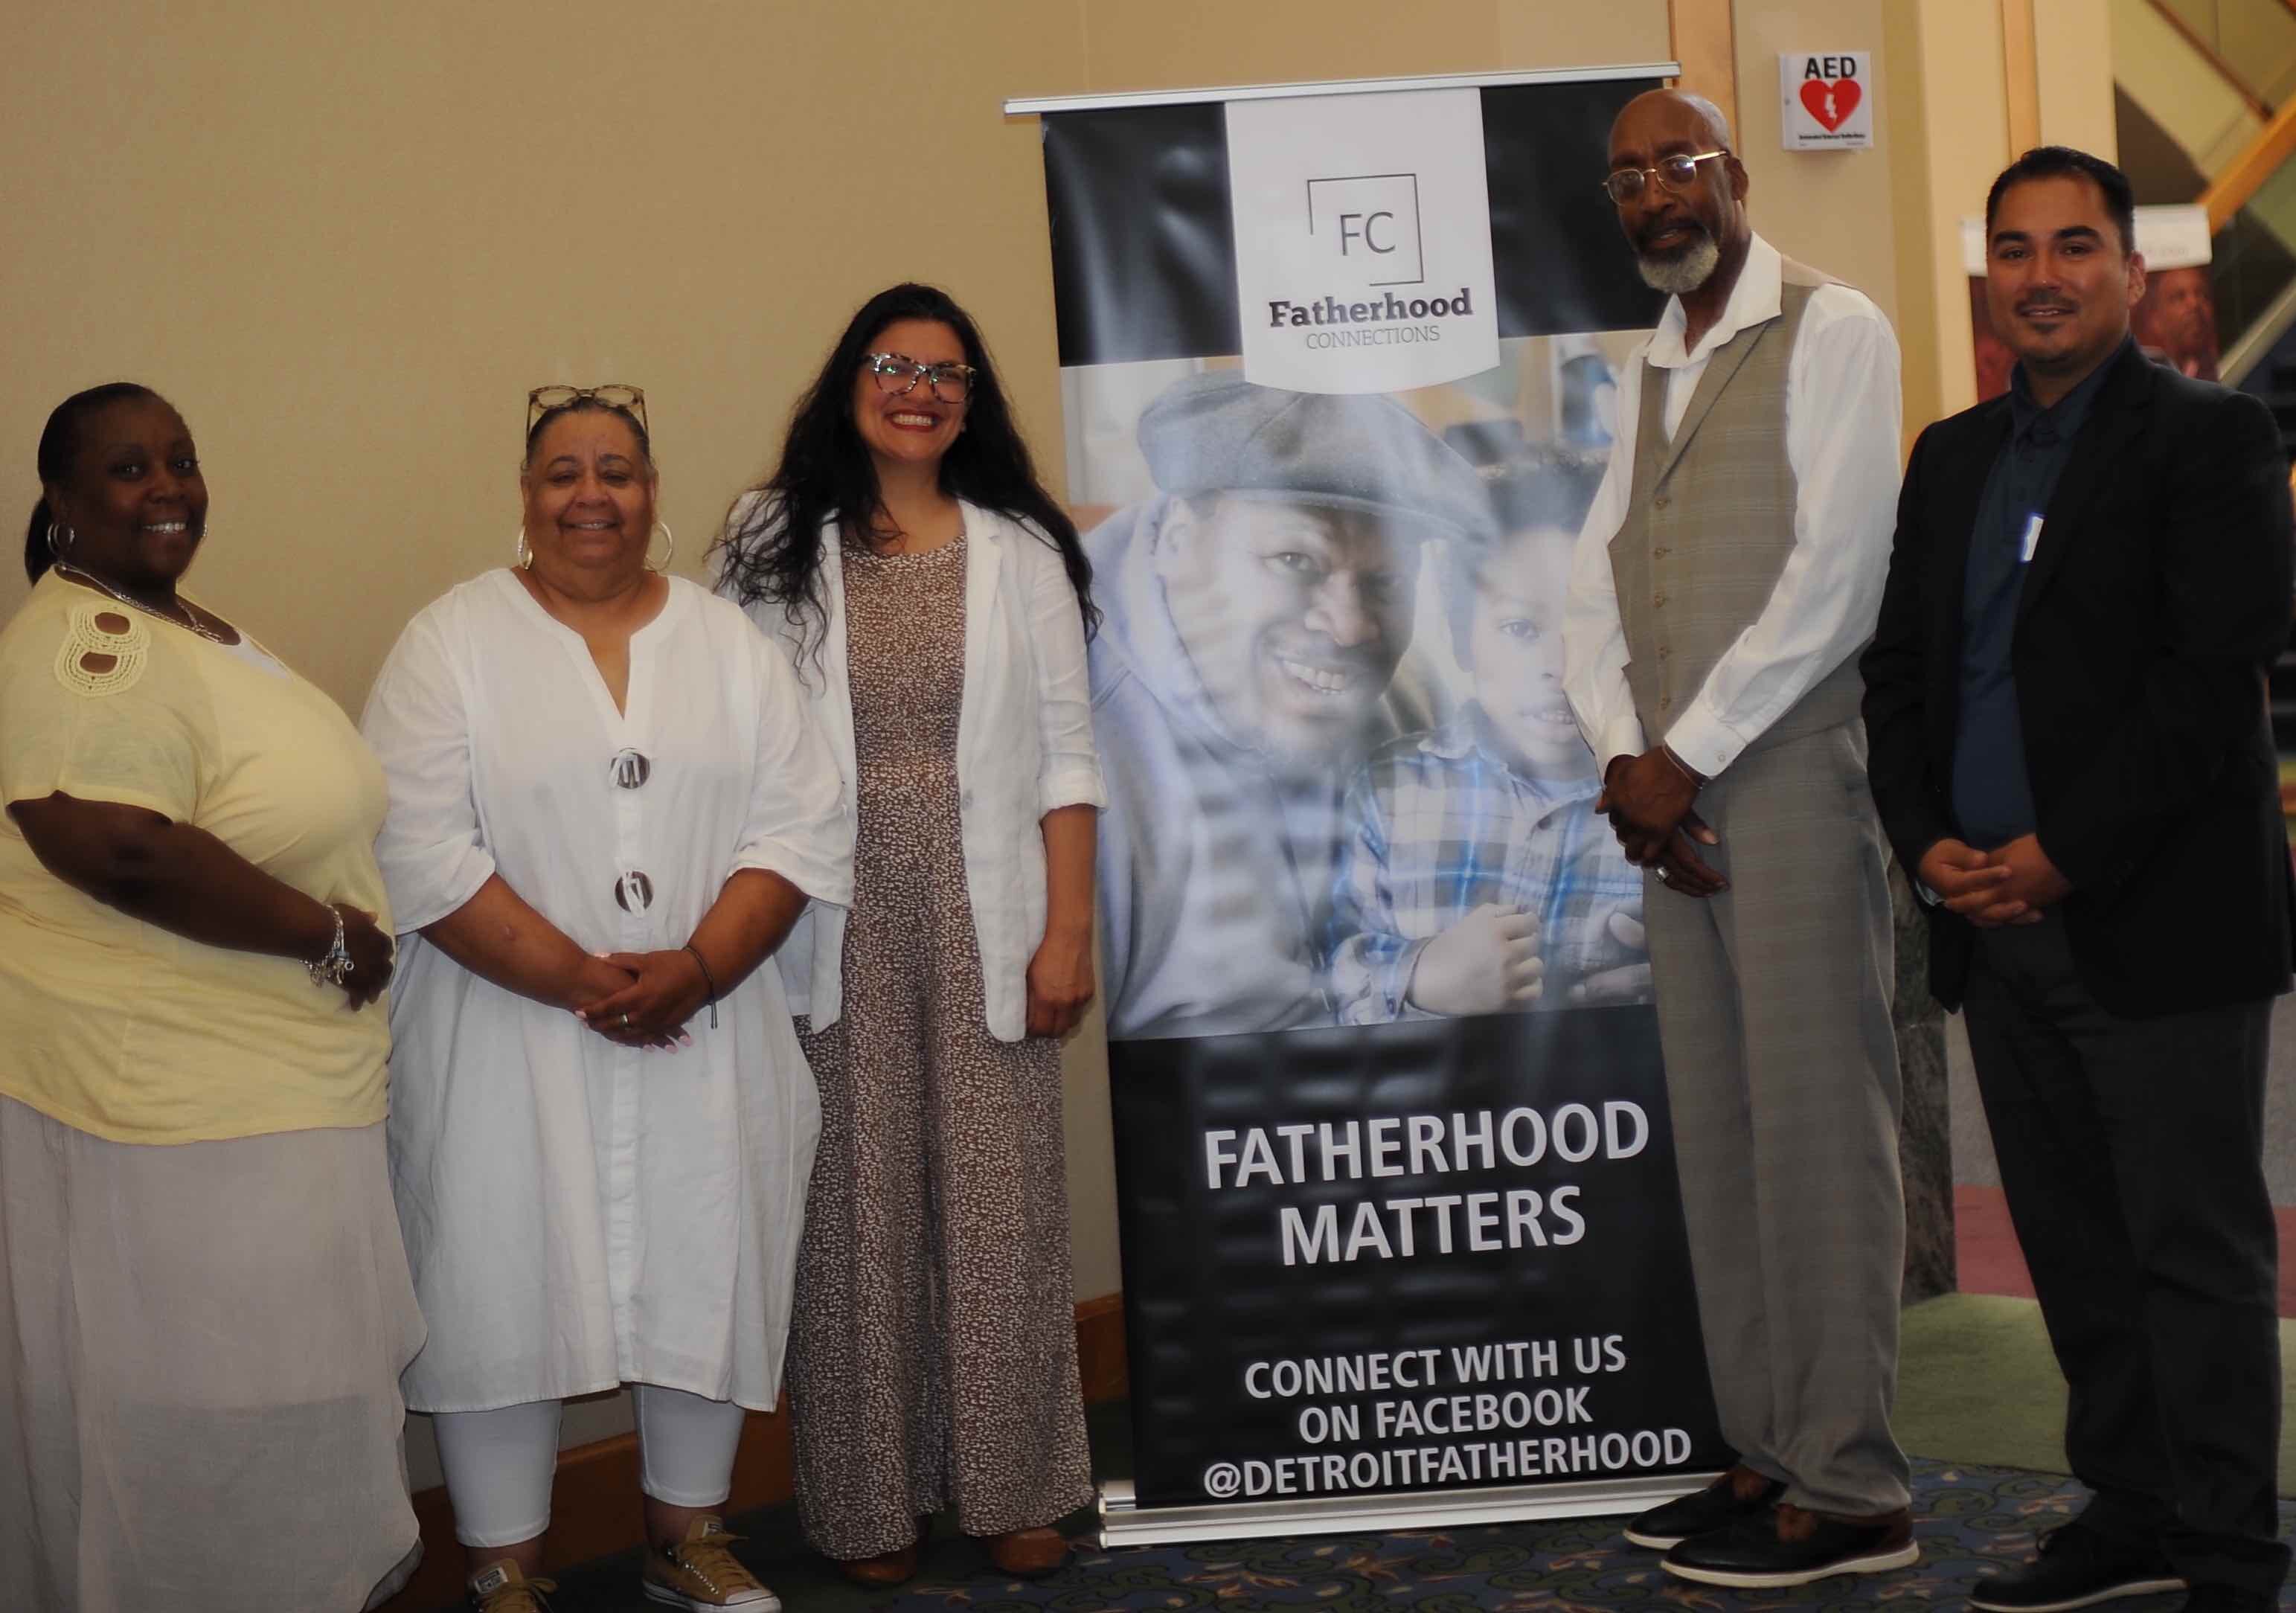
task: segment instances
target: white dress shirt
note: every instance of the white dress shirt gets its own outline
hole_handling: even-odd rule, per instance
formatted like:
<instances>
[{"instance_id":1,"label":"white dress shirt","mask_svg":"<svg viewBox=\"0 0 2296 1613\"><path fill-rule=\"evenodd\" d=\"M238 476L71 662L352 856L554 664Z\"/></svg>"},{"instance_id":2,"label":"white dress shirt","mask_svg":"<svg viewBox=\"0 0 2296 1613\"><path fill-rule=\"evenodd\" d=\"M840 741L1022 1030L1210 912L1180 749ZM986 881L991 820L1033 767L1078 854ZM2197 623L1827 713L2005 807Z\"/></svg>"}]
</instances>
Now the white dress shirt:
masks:
<instances>
[{"instance_id":1,"label":"white dress shirt","mask_svg":"<svg viewBox=\"0 0 2296 1613\"><path fill-rule=\"evenodd\" d=\"M1767 606L1721 658L1662 739L1686 765L1709 778L1724 773L1742 750L1872 635L1886 577L1900 476L1899 349L1887 319L1862 292L1830 282L1812 292L1789 365L1785 403L1787 454L1798 487L1792 548ZM1684 348L1685 320L1679 298L1669 299L1656 331L1628 360L1618 384L1618 440L1575 551L1564 629L1566 691L1582 732L1603 765L1648 748L1624 673L1628 659L1608 547L1628 516L1645 360L1668 373L1664 414L1669 437L1678 430L1712 353L1741 331L1781 314L1782 258L1757 234L1722 315L1690 351Z\"/></svg>"}]
</instances>

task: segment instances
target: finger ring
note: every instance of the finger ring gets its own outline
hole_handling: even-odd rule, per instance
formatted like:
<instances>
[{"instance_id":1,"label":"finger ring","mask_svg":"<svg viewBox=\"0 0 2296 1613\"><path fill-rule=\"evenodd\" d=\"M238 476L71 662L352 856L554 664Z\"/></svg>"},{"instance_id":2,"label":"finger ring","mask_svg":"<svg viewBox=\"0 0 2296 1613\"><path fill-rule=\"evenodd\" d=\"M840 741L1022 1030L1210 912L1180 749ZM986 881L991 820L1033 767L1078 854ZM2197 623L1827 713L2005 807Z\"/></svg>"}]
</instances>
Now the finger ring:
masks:
<instances>
[{"instance_id":1,"label":"finger ring","mask_svg":"<svg viewBox=\"0 0 2296 1613\"><path fill-rule=\"evenodd\" d=\"M1660 882L1671 884L1673 876L1670 869L1661 867L1656 871L1657 877Z\"/></svg>"},{"instance_id":2,"label":"finger ring","mask_svg":"<svg viewBox=\"0 0 2296 1613\"><path fill-rule=\"evenodd\" d=\"M629 1015L626 1011L620 1014L619 1026L626 1031L629 1029L631 1023Z\"/></svg>"}]
</instances>

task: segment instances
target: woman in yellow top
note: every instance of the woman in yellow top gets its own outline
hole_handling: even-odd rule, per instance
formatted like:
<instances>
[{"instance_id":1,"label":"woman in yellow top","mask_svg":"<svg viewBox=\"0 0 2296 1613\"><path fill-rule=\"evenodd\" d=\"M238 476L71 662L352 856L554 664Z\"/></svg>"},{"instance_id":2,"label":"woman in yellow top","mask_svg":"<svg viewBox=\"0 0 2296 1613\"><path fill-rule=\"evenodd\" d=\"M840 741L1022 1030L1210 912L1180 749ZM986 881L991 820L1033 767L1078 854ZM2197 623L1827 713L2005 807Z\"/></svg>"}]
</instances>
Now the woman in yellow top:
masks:
<instances>
[{"instance_id":1,"label":"woman in yellow top","mask_svg":"<svg viewBox=\"0 0 2296 1613\"><path fill-rule=\"evenodd\" d=\"M404 1414L397 1379L422 1339L387 1179L383 1134L390 933L372 843L386 808L381 772L340 708L224 619L176 592L205 534L208 497L189 433L176 412L148 389L119 382L68 398L50 418L37 451L44 495L27 537L32 594L0 636L0 1609L109 1610L358 1609L397 1588L418 1550L398 1445Z\"/></svg>"}]
</instances>

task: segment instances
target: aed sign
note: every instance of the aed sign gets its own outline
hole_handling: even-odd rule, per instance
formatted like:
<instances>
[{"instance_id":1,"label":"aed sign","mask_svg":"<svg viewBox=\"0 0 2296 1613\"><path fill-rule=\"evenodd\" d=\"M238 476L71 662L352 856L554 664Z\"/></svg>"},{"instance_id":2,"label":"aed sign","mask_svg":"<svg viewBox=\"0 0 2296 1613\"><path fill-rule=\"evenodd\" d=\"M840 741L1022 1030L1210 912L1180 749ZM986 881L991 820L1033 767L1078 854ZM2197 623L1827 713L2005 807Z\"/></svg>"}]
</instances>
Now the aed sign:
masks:
<instances>
[{"instance_id":1,"label":"aed sign","mask_svg":"<svg viewBox=\"0 0 2296 1613\"><path fill-rule=\"evenodd\" d=\"M1790 52L1780 54L1782 145L1788 151L1869 149L1873 144L1872 54L1868 50L1824 53Z\"/></svg>"}]
</instances>

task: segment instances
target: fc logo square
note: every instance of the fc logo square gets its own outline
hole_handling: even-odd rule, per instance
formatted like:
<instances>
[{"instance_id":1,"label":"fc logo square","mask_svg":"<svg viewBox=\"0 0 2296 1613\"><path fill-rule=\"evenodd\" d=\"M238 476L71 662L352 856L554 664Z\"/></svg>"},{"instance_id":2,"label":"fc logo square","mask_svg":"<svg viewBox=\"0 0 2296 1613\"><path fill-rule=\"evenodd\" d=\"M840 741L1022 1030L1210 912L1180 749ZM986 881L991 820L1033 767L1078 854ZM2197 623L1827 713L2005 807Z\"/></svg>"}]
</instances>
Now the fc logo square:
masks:
<instances>
[{"instance_id":1,"label":"fc logo square","mask_svg":"<svg viewBox=\"0 0 2296 1613\"><path fill-rule=\"evenodd\" d=\"M1421 284L1426 280L1416 174L1398 173L1313 178L1308 181L1308 233L1325 247L1337 268L1366 288Z\"/></svg>"}]
</instances>

